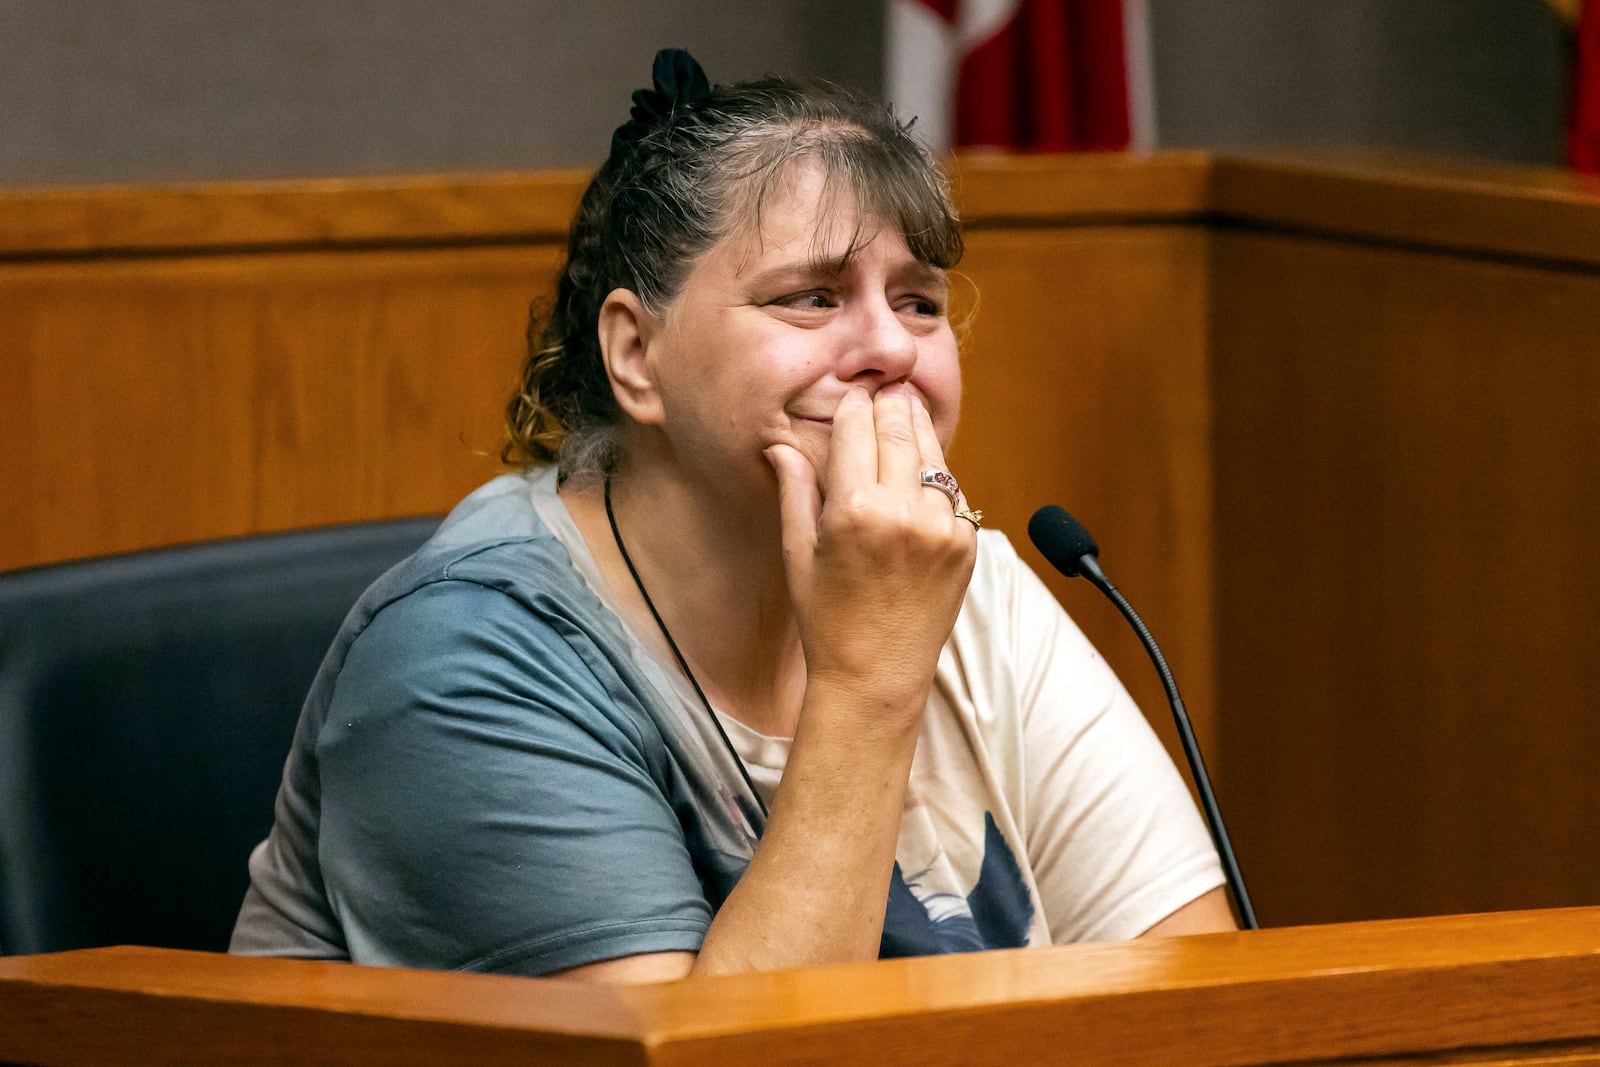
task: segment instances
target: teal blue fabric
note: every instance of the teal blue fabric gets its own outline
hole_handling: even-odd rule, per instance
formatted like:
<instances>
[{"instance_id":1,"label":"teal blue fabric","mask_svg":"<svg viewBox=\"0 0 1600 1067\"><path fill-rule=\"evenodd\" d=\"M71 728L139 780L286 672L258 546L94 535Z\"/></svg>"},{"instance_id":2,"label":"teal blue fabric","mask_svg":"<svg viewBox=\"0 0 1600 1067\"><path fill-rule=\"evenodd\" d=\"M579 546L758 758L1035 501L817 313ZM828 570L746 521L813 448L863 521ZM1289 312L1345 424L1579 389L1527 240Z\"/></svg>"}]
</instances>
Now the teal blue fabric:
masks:
<instances>
[{"instance_id":1,"label":"teal blue fabric","mask_svg":"<svg viewBox=\"0 0 1600 1067\"><path fill-rule=\"evenodd\" d=\"M380 579L353 610L312 688L291 753L272 834L252 858L252 885L234 934L234 952L340 958L375 964L536 974L639 952L698 949L713 914L747 864L760 830L759 808L709 726L667 712L613 614L594 596L561 545L538 521L522 478L501 478L466 499L425 548Z\"/></svg>"}]
</instances>

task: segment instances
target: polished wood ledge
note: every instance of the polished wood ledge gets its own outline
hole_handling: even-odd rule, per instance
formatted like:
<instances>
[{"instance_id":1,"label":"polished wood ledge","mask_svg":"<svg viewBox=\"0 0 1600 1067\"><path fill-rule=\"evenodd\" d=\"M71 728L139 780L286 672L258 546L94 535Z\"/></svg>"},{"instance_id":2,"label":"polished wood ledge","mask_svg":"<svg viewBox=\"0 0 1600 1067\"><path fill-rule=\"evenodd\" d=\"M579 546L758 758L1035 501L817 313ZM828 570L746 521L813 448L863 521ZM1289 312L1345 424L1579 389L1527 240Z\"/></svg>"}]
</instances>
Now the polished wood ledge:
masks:
<instances>
[{"instance_id":1,"label":"polished wood ledge","mask_svg":"<svg viewBox=\"0 0 1600 1067\"><path fill-rule=\"evenodd\" d=\"M1355 1062L1386 1064L1600 1064L1600 907L1278 929L1249 933L918 959L614 989L562 981L405 971L125 947L0 960L0 1062L38 1065L143 1064L589 1064L870 1063L872 1067L1034 1063L1230 1065Z\"/></svg>"},{"instance_id":2,"label":"polished wood ledge","mask_svg":"<svg viewBox=\"0 0 1600 1067\"><path fill-rule=\"evenodd\" d=\"M1600 178L1557 170L1359 150L1268 149L1226 155L1194 150L1142 155L1121 153L1023 156L976 152L954 156L948 170L968 231L1074 224L1161 223L1230 224L1531 259L1590 264L1600 263ZM139 185L0 189L0 262L134 255L525 244L562 242L590 173L581 169Z\"/></svg>"}]
</instances>

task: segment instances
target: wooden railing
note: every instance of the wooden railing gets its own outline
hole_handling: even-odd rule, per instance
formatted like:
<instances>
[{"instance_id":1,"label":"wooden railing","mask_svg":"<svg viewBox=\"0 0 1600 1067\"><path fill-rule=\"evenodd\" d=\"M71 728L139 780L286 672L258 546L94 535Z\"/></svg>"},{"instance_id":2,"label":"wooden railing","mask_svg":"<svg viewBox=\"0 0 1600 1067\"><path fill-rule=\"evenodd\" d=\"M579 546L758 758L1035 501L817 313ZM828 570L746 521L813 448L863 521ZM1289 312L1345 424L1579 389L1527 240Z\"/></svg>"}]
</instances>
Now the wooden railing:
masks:
<instances>
[{"instance_id":1,"label":"wooden railing","mask_svg":"<svg viewBox=\"0 0 1600 1067\"><path fill-rule=\"evenodd\" d=\"M38 1067L295 1064L492 1067L499 1064L842 1065L929 1067L1062 1063L1083 1067L1214 1067L1266 1064L1600 1064L1600 908L1356 924L906 960L631 988L606 988L561 981L391 970L131 948L0 959L0 1062Z\"/></svg>"}]
</instances>

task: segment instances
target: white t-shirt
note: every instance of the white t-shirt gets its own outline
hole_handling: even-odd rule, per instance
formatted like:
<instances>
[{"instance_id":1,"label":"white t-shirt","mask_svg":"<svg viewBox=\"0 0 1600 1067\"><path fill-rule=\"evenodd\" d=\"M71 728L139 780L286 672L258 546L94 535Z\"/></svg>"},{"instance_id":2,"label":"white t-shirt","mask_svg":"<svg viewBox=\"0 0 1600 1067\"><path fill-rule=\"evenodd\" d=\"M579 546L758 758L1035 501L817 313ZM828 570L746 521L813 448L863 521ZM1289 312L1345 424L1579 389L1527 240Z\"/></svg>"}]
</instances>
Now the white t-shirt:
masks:
<instances>
[{"instance_id":1,"label":"white t-shirt","mask_svg":"<svg viewBox=\"0 0 1600 1067\"><path fill-rule=\"evenodd\" d=\"M913 765L897 850L898 874L935 925L968 918L998 832L1033 907L1027 918L1026 944L1128 939L1225 881L1208 832L1167 753L1120 681L1001 532L983 529L974 575L950 639L941 655ZM792 739L765 736L720 711L717 718L769 809L785 767ZM602 601L624 618L548 475L533 484L534 505ZM689 715L705 713L658 632L623 626L642 658L652 661L659 681ZM1011 871L990 857L995 876L1006 879Z\"/></svg>"}]
</instances>

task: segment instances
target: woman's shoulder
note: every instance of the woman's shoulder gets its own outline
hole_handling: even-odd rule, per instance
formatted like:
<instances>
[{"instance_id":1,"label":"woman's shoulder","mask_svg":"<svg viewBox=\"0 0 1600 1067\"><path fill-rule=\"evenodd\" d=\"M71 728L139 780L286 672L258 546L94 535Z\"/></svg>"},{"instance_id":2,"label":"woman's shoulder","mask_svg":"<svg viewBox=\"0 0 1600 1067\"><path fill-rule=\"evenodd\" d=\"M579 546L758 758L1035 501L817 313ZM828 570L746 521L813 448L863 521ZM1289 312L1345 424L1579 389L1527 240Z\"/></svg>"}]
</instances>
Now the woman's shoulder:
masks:
<instances>
[{"instance_id":1,"label":"woman's shoulder","mask_svg":"<svg viewBox=\"0 0 1600 1067\"><path fill-rule=\"evenodd\" d=\"M541 489L540 472L503 474L475 490L450 512L427 542L376 580L359 599L346 620L341 636L348 642L359 638L379 615L402 615L436 633L476 629L510 618L535 629L549 627L608 633L607 613L574 564L564 543L548 529L533 501Z\"/></svg>"},{"instance_id":2,"label":"woman's shoulder","mask_svg":"<svg viewBox=\"0 0 1600 1067\"><path fill-rule=\"evenodd\" d=\"M379 603L408 595L421 587L438 582L456 581L514 594L519 590L559 590L579 579L565 547L546 525L533 501L543 489L541 471L502 474L470 493L448 514L428 541L384 576L368 592Z\"/></svg>"},{"instance_id":3,"label":"woman's shoulder","mask_svg":"<svg viewBox=\"0 0 1600 1067\"><path fill-rule=\"evenodd\" d=\"M598 706L605 695L641 689L628 670L628 648L614 616L601 603L573 563L563 542L546 529L528 500L528 480L519 474L495 479L464 500L418 551L378 579L354 606L334 642L312 695L331 701L336 691L384 689L381 705L402 709L438 690L437 696L482 682L484 690L543 682L562 692L589 692Z\"/></svg>"}]
</instances>

